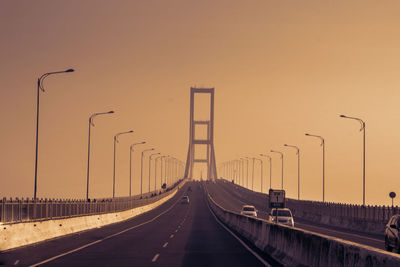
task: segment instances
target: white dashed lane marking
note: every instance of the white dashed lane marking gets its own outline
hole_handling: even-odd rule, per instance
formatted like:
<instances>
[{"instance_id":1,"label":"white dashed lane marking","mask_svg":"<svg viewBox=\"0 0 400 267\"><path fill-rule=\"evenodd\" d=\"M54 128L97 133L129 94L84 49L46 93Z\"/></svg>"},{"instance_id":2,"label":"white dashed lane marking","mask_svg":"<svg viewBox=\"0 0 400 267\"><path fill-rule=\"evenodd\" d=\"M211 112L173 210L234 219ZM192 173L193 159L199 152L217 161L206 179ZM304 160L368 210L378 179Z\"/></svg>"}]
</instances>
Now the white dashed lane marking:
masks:
<instances>
[{"instance_id":1,"label":"white dashed lane marking","mask_svg":"<svg viewBox=\"0 0 400 267\"><path fill-rule=\"evenodd\" d=\"M153 257L152 262L158 261L156 260L159 258L160 254L157 254Z\"/></svg>"},{"instance_id":2,"label":"white dashed lane marking","mask_svg":"<svg viewBox=\"0 0 400 267\"><path fill-rule=\"evenodd\" d=\"M14 263L15 266L19 264L20 260L16 260Z\"/></svg>"},{"instance_id":3,"label":"white dashed lane marking","mask_svg":"<svg viewBox=\"0 0 400 267\"><path fill-rule=\"evenodd\" d=\"M174 236L174 234L171 234L170 237L171 240Z\"/></svg>"},{"instance_id":4,"label":"white dashed lane marking","mask_svg":"<svg viewBox=\"0 0 400 267\"><path fill-rule=\"evenodd\" d=\"M168 246L168 242L166 242L165 244L164 242L163 248L166 248Z\"/></svg>"}]
</instances>

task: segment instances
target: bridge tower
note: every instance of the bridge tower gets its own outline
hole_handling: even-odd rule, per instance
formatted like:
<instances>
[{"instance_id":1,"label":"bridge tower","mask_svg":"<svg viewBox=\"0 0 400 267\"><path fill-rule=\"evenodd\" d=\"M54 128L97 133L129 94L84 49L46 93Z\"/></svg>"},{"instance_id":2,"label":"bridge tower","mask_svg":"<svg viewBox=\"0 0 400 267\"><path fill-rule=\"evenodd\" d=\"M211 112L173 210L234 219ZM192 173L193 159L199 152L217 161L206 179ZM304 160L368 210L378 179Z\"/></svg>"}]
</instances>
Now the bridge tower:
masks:
<instances>
[{"instance_id":1,"label":"bridge tower","mask_svg":"<svg viewBox=\"0 0 400 267\"><path fill-rule=\"evenodd\" d=\"M193 168L195 163L207 163L207 174L206 176L207 180L213 180L217 179L217 174L215 157L214 142L213 134L214 132L214 88L195 88L191 87L190 100L190 117L189 140L189 145L187 158L185 170L185 177L191 179L193 178ZM210 94L210 113L209 120L203 121L198 121L194 120L195 116L194 111L194 102L196 94ZM205 125L207 128L207 139L196 139L195 130L196 132L196 125ZM207 149L206 150L206 158L195 158L195 149L196 145L205 145Z\"/></svg>"}]
</instances>

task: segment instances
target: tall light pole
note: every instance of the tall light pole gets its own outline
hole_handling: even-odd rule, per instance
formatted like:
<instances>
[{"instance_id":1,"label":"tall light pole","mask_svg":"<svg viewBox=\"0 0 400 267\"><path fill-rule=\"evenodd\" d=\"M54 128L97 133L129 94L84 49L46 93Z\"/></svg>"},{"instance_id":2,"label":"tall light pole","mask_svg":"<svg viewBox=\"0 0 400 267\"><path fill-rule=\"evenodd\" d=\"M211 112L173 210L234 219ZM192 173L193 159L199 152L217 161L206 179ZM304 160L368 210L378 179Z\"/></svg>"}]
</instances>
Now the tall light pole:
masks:
<instances>
[{"instance_id":1,"label":"tall light pole","mask_svg":"<svg viewBox=\"0 0 400 267\"><path fill-rule=\"evenodd\" d=\"M53 72L49 72L44 74L38 78L37 83L37 103L36 108L37 106L36 116L37 114L36 121L36 142L35 147L36 145L35 152L35 170L34 191L34 200L36 200L37 192L37 179L38 159L38 145L39 125L39 115L40 91L46 92L45 91L43 84L44 80L49 76L55 74L65 73L74 72L74 69L66 69L68 70Z\"/></svg>"},{"instance_id":2,"label":"tall light pole","mask_svg":"<svg viewBox=\"0 0 400 267\"><path fill-rule=\"evenodd\" d=\"M163 160L164 158L168 158L170 156L168 155L164 156L162 156L161 159L161 178L160 176L161 180L161 185L163 182ZM164 168L165 169L164 171L165 177L166 179L166 168ZM165 184L166 184L166 180L165 179ZM166 163L165 164L166 166Z\"/></svg>"},{"instance_id":3,"label":"tall light pole","mask_svg":"<svg viewBox=\"0 0 400 267\"><path fill-rule=\"evenodd\" d=\"M154 191L156 191L156 187L157 175L157 163L158 159L162 159L163 156L158 156L160 157L155 158L155 180L154 187Z\"/></svg>"},{"instance_id":4,"label":"tall light pole","mask_svg":"<svg viewBox=\"0 0 400 267\"><path fill-rule=\"evenodd\" d=\"M141 182L140 193L142 199L143 191L143 163L144 153L148 151L152 151L155 149L153 148L149 149L147 149L142 151L141 156Z\"/></svg>"},{"instance_id":5,"label":"tall light pole","mask_svg":"<svg viewBox=\"0 0 400 267\"><path fill-rule=\"evenodd\" d=\"M305 135L308 136L319 138L321 141L321 145L323 148L323 189L322 187L323 193L323 203L325 200L325 142L323 137L322 136L314 135L306 133Z\"/></svg>"},{"instance_id":6,"label":"tall light pole","mask_svg":"<svg viewBox=\"0 0 400 267\"><path fill-rule=\"evenodd\" d=\"M95 117L100 115L111 114L115 112L113 111L109 111L107 112L95 113L90 116L89 119L88 144L88 152L87 171L87 182L86 199L88 202L89 198L89 175L90 163L90 159L91 135L91 126L95 126L93 121Z\"/></svg>"},{"instance_id":7,"label":"tall light pole","mask_svg":"<svg viewBox=\"0 0 400 267\"><path fill-rule=\"evenodd\" d=\"M263 157L269 158L270 168L270 184L269 189L273 188L272 187L272 159L269 155L261 154L259 155Z\"/></svg>"},{"instance_id":8,"label":"tall light pole","mask_svg":"<svg viewBox=\"0 0 400 267\"><path fill-rule=\"evenodd\" d=\"M241 173L242 179L242 185L244 188L244 161L245 159L244 158L240 158L241 162L241 166L242 174Z\"/></svg>"},{"instance_id":9,"label":"tall light pole","mask_svg":"<svg viewBox=\"0 0 400 267\"><path fill-rule=\"evenodd\" d=\"M248 190L248 174L249 162L249 158L248 157L244 158L246 159L246 164L247 162L246 168L247 166L246 171L246 187Z\"/></svg>"},{"instance_id":10,"label":"tall light pole","mask_svg":"<svg viewBox=\"0 0 400 267\"><path fill-rule=\"evenodd\" d=\"M132 153L134 152L133 148L135 145L139 145L147 143L144 140L143 142L135 143L130 146L130 167L129 184L129 195L131 198L132 194L131 196L132 186Z\"/></svg>"},{"instance_id":11,"label":"tall light pole","mask_svg":"<svg viewBox=\"0 0 400 267\"><path fill-rule=\"evenodd\" d=\"M234 170L235 175L234 177L236 180L236 184L239 184L239 178L240 180L239 175L239 169L238 160L234 160L234 168L235 172Z\"/></svg>"},{"instance_id":12,"label":"tall light pole","mask_svg":"<svg viewBox=\"0 0 400 267\"><path fill-rule=\"evenodd\" d=\"M356 120L359 122L360 122L361 126L360 131L363 131L363 206L365 206L365 123L362 119L354 117L350 117L345 115L340 115L341 118L344 118Z\"/></svg>"},{"instance_id":13,"label":"tall light pole","mask_svg":"<svg viewBox=\"0 0 400 267\"><path fill-rule=\"evenodd\" d=\"M262 159L256 158L253 159L258 160L259 160L261 165L261 182L260 180L261 186L261 193L263 192L263 188L262 190L263 186L263 163Z\"/></svg>"},{"instance_id":14,"label":"tall light pole","mask_svg":"<svg viewBox=\"0 0 400 267\"><path fill-rule=\"evenodd\" d=\"M115 178L116 162L116 143L118 143L118 136L125 134L133 133L133 131L131 130L129 131L117 133L114 137L114 156L113 173L113 198L115 198Z\"/></svg>"},{"instance_id":15,"label":"tall light pole","mask_svg":"<svg viewBox=\"0 0 400 267\"><path fill-rule=\"evenodd\" d=\"M295 148L296 150L296 154L298 157L298 201L300 198L300 149L296 146L292 145L284 144L284 146L289 147Z\"/></svg>"},{"instance_id":16,"label":"tall light pole","mask_svg":"<svg viewBox=\"0 0 400 267\"><path fill-rule=\"evenodd\" d=\"M281 155L281 159L282 165L281 163L282 168L281 173L282 177L281 175L281 187L282 191L284 187L283 184L284 186L283 179L284 175L283 174L284 171L283 164L284 166L283 159L284 161L283 157L283 153L279 151L271 150L270 151L270 152L277 153Z\"/></svg>"},{"instance_id":17,"label":"tall light pole","mask_svg":"<svg viewBox=\"0 0 400 267\"><path fill-rule=\"evenodd\" d=\"M152 156L161 154L158 152L159 153L154 153L149 156L149 174L148 179L149 177L148 182L148 191L150 194L150 190L151 186L150 187L151 179L151 162Z\"/></svg>"},{"instance_id":18,"label":"tall light pole","mask_svg":"<svg viewBox=\"0 0 400 267\"><path fill-rule=\"evenodd\" d=\"M255 158L251 158L253 162L252 167L252 191L254 191L254 178L255 164Z\"/></svg>"}]
</instances>

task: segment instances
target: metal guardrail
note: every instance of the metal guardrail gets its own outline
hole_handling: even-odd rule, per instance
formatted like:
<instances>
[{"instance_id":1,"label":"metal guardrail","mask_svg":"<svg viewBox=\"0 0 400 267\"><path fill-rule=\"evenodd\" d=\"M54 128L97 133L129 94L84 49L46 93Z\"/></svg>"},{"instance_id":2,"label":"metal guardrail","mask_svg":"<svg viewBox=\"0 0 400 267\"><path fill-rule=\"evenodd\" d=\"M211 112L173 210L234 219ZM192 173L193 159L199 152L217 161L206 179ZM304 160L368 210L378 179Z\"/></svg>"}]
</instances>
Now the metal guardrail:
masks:
<instances>
[{"instance_id":1,"label":"metal guardrail","mask_svg":"<svg viewBox=\"0 0 400 267\"><path fill-rule=\"evenodd\" d=\"M122 197L113 199L111 198L104 199L78 200L42 199L38 200L28 199L5 199L7 198L0 199L0 222L4 224L9 223L15 223L42 220L56 219L91 215L118 212L131 209L152 203L172 193L174 188L183 180L180 180L160 193L147 193L141 200L138 196L132 197Z\"/></svg>"},{"instance_id":2,"label":"metal guardrail","mask_svg":"<svg viewBox=\"0 0 400 267\"><path fill-rule=\"evenodd\" d=\"M367 221L374 222L387 223L391 216L395 214L399 214L400 210L398 206L393 207L387 206L375 206L365 205L367 206L338 203L327 202L307 201L299 200L287 199L287 205L292 211L295 214L300 212L300 213L312 215L317 215L335 217L343 217L355 220Z\"/></svg>"}]
</instances>

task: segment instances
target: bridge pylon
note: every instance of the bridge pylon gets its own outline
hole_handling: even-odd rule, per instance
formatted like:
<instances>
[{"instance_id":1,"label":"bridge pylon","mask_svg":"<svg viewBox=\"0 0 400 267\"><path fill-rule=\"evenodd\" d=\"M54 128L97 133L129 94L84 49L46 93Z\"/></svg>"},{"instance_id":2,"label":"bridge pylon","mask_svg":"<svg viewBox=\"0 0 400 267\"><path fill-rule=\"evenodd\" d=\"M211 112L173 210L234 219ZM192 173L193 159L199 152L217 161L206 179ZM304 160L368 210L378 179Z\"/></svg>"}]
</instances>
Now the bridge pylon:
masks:
<instances>
[{"instance_id":1,"label":"bridge pylon","mask_svg":"<svg viewBox=\"0 0 400 267\"><path fill-rule=\"evenodd\" d=\"M214 143L214 88L195 88L191 87L190 100L190 117L189 140L189 145L186 164L185 171L185 177L191 179L193 178L193 169L195 163L207 163L207 180L211 180L214 181L217 177L217 173L215 156ZM194 103L196 94L210 94L210 113L209 120L195 121L194 110ZM206 125L207 129L207 139L196 139L195 130L196 132L196 125ZM195 145L205 145L207 149L206 158L195 158Z\"/></svg>"}]
</instances>

